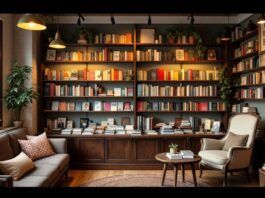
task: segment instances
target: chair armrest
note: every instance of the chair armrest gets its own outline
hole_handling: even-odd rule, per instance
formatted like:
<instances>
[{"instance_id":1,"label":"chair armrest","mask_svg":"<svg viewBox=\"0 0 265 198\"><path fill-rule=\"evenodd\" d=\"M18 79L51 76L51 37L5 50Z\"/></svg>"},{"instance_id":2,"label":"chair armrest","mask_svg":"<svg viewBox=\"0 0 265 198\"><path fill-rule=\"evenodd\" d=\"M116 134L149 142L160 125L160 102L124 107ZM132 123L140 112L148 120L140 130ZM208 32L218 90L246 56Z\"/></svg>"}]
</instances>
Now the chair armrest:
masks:
<instances>
[{"instance_id":1,"label":"chair armrest","mask_svg":"<svg viewBox=\"0 0 265 198\"><path fill-rule=\"evenodd\" d=\"M224 141L222 140L213 139L207 138L202 138L201 141L201 150L220 150L222 149L224 145Z\"/></svg>"},{"instance_id":2,"label":"chair armrest","mask_svg":"<svg viewBox=\"0 0 265 198\"><path fill-rule=\"evenodd\" d=\"M13 187L13 180L11 176L12 175L0 175L0 187Z\"/></svg>"},{"instance_id":3,"label":"chair armrest","mask_svg":"<svg viewBox=\"0 0 265 198\"><path fill-rule=\"evenodd\" d=\"M56 154L57 153L67 153L67 142L66 138L48 138L50 143L52 147Z\"/></svg>"},{"instance_id":4,"label":"chair armrest","mask_svg":"<svg viewBox=\"0 0 265 198\"><path fill-rule=\"evenodd\" d=\"M231 147L228 152L227 156L229 160L228 161L227 165L229 170L234 169L241 169L246 168L249 166L252 153L252 148L250 147L242 147L239 146L235 147Z\"/></svg>"}]
</instances>

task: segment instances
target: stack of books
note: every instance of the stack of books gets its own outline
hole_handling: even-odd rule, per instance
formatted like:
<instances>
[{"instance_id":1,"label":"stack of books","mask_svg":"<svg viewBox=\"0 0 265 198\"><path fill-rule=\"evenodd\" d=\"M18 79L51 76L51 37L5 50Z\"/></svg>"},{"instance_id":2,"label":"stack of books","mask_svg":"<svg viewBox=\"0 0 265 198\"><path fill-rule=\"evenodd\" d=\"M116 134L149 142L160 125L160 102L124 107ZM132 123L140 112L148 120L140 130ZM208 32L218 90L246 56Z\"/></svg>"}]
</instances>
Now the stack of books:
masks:
<instances>
[{"instance_id":1,"label":"stack of books","mask_svg":"<svg viewBox=\"0 0 265 198\"><path fill-rule=\"evenodd\" d=\"M181 153L174 154L168 153L165 155L170 159L182 159L183 157Z\"/></svg>"},{"instance_id":2,"label":"stack of books","mask_svg":"<svg viewBox=\"0 0 265 198\"><path fill-rule=\"evenodd\" d=\"M105 134L108 135L114 135L115 134L116 126L114 125L108 125L106 129L105 130Z\"/></svg>"},{"instance_id":3,"label":"stack of books","mask_svg":"<svg viewBox=\"0 0 265 198\"><path fill-rule=\"evenodd\" d=\"M90 126L86 128L85 128L82 134L83 135L93 135L95 132L95 127Z\"/></svg>"},{"instance_id":4,"label":"stack of books","mask_svg":"<svg viewBox=\"0 0 265 198\"><path fill-rule=\"evenodd\" d=\"M182 155L183 159L193 159L194 157L194 153L190 150L180 150L180 154Z\"/></svg>"},{"instance_id":5,"label":"stack of books","mask_svg":"<svg viewBox=\"0 0 265 198\"><path fill-rule=\"evenodd\" d=\"M173 130L172 126L168 125L165 125L161 127L160 130L160 134L164 134L162 135L167 134L174 134L174 130Z\"/></svg>"},{"instance_id":6,"label":"stack of books","mask_svg":"<svg viewBox=\"0 0 265 198\"><path fill-rule=\"evenodd\" d=\"M61 133L63 135L71 135L73 130L74 129L68 128L66 128L62 130Z\"/></svg>"},{"instance_id":7,"label":"stack of books","mask_svg":"<svg viewBox=\"0 0 265 198\"><path fill-rule=\"evenodd\" d=\"M74 128L72 134L75 135L81 135L83 131L83 129L81 128Z\"/></svg>"},{"instance_id":8,"label":"stack of books","mask_svg":"<svg viewBox=\"0 0 265 198\"><path fill-rule=\"evenodd\" d=\"M126 132L125 131L124 126L120 125L117 125L115 131L117 135L125 135Z\"/></svg>"},{"instance_id":9,"label":"stack of books","mask_svg":"<svg viewBox=\"0 0 265 198\"><path fill-rule=\"evenodd\" d=\"M157 131L153 130L145 130L144 133L148 135L157 135L159 133Z\"/></svg>"},{"instance_id":10,"label":"stack of books","mask_svg":"<svg viewBox=\"0 0 265 198\"><path fill-rule=\"evenodd\" d=\"M132 135L141 135L141 130L133 130L131 134Z\"/></svg>"},{"instance_id":11,"label":"stack of books","mask_svg":"<svg viewBox=\"0 0 265 198\"><path fill-rule=\"evenodd\" d=\"M184 119L181 121L180 128L183 132L184 133L192 133L193 132L190 120L186 120Z\"/></svg>"},{"instance_id":12,"label":"stack of books","mask_svg":"<svg viewBox=\"0 0 265 198\"><path fill-rule=\"evenodd\" d=\"M132 134L134 130L134 129L133 125L126 125L125 128L126 134Z\"/></svg>"}]
</instances>

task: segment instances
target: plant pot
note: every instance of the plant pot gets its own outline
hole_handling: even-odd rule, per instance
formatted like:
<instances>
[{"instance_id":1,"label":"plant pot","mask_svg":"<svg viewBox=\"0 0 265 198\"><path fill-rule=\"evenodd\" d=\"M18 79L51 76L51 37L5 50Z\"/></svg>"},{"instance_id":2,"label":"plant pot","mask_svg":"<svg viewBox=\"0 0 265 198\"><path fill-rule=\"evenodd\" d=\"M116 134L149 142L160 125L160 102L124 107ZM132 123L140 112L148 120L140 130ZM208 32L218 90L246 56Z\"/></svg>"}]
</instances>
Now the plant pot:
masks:
<instances>
[{"instance_id":1,"label":"plant pot","mask_svg":"<svg viewBox=\"0 0 265 198\"><path fill-rule=\"evenodd\" d=\"M169 45L170 44L174 44L175 42L175 38L173 37L169 37L168 40Z\"/></svg>"},{"instance_id":2,"label":"plant pot","mask_svg":"<svg viewBox=\"0 0 265 198\"><path fill-rule=\"evenodd\" d=\"M187 39L186 35L182 35L182 44L187 44Z\"/></svg>"},{"instance_id":3,"label":"plant pot","mask_svg":"<svg viewBox=\"0 0 265 198\"><path fill-rule=\"evenodd\" d=\"M194 43L195 45L195 40L194 36L189 36L188 39L189 44L193 45Z\"/></svg>"},{"instance_id":4,"label":"plant pot","mask_svg":"<svg viewBox=\"0 0 265 198\"><path fill-rule=\"evenodd\" d=\"M177 154L177 148L170 148L170 154Z\"/></svg>"},{"instance_id":5,"label":"plant pot","mask_svg":"<svg viewBox=\"0 0 265 198\"><path fill-rule=\"evenodd\" d=\"M18 127L22 127L22 123L24 122L21 121L13 121L13 124L14 126L20 128Z\"/></svg>"},{"instance_id":6,"label":"plant pot","mask_svg":"<svg viewBox=\"0 0 265 198\"><path fill-rule=\"evenodd\" d=\"M86 40L86 34L80 34L79 36L79 40Z\"/></svg>"}]
</instances>

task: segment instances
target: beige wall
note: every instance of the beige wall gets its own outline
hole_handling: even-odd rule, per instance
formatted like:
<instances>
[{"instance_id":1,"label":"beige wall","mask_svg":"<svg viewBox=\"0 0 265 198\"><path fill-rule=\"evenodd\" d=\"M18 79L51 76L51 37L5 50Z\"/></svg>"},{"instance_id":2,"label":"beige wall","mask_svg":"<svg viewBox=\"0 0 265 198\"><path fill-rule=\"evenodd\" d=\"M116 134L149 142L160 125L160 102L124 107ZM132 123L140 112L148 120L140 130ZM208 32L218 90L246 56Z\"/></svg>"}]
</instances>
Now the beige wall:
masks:
<instances>
[{"instance_id":1,"label":"beige wall","mask_svg":"<svg viewBox=\"0 0 265 198\"><path fill-rule=\"evenodd\" d=\"M8 87L8 85L6 79L6 78L9 73L12 66L13 58L13 18L11 14L0 14L0 20L4 21L3 22L3 90L3 97L5 94L5 92ZM3 126L6 127L11 126L11 114L4 105L3 110Z\"/></svg>"}]
</instances>

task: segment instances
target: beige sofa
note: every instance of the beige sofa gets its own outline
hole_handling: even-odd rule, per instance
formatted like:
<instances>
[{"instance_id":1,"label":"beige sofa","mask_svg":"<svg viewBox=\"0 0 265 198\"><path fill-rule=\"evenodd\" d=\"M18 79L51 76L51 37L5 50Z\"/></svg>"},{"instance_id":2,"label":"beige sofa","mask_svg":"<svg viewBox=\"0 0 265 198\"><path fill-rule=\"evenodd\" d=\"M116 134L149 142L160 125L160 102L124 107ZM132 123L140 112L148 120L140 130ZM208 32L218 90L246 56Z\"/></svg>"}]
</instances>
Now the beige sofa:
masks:
<instances>
[{"instance_id":1,"label":"beige sofa","mask_svg":"<svg viewBox=\"0 0 265 198\"><path fill-rule=\"evenodd\" d=\"M23 176L20 180L16 181L12 181L12 176L4 175L0 172L0 186L26 187L50 187L55 186L67 175L69 164L69 155L65 152L67 152L67 144L66 139L62 138L49 138L50 144L51 142L52 147L56 154L51 156L34 161L36 168ZM0 161L7 160L12 158L16 156L21 152L19 144L17 140L20 139L26 139L27 132L25 128L20 128L5 132L0 134Z\"/></svg>"}]
</instances>

